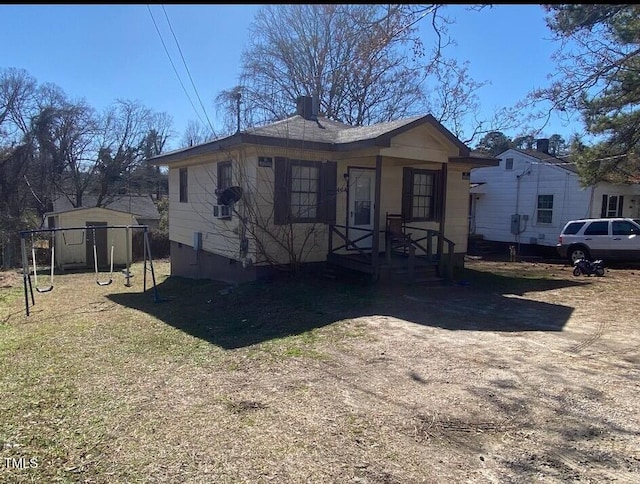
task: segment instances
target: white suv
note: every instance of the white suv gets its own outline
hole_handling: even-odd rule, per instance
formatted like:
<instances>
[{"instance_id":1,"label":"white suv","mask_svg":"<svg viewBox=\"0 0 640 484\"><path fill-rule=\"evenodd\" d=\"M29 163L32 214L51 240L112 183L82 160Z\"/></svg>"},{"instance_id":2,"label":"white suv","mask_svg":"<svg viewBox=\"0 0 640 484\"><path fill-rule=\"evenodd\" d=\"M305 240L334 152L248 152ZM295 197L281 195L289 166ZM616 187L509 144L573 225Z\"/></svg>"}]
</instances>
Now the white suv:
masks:
<instances>
[{"instance_id":1,"label":"white suv","mask_svg":"<svg viewBox=\"0 0 640 484\"><path fill-rule=\"evenodd\" d=\"M567 222L561 233L556 247L561 257L566 258L572 263L581 258L590 260L595 259L626 261L640 261L640 221L628 218L601 218L597 219L586 219L574 220Z\"/></svg>"}]
</instances>

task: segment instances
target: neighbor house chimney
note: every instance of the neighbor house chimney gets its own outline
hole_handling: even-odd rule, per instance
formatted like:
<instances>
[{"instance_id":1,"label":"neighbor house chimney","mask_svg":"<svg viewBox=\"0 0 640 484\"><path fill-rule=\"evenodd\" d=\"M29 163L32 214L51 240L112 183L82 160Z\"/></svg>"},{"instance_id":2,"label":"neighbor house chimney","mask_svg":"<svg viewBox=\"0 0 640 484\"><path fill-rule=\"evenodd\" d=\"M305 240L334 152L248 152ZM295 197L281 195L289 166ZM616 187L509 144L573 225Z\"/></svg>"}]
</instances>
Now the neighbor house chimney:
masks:
<instances>
[{"instance_id":1,"label":"neighbor house chimney","mask_svg":"<svg viewBox=\"0 0 640 484\"><path fill-rule=\"evenodd\" d=\"M543 153L548 154L549 152L549 139L543 138L545 139L540 139L536 140L536 150Z\"/></svg>"},{"instance_id":2,"label":"neighbor house chimney","mask_svg":"<svg viewBox=\"0 0 640 484\"><path fill-rule=\"evenodd\" d=\"M308 96L299 96L297 99L297 109L296 114L300 115L305 119L310 120L315 119L313 109L313 101L312 97Z\"/></svg>"}]
</instances>

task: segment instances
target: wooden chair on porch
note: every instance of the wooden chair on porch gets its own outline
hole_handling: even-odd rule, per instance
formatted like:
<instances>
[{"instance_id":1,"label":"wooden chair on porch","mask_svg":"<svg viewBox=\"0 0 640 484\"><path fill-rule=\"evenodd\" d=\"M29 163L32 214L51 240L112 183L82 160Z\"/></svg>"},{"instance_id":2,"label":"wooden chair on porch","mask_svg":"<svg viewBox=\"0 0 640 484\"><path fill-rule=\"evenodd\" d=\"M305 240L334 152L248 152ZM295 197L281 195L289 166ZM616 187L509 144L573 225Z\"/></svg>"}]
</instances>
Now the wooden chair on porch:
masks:
<instances>
[{"instance_id":1,"label":"wooden chair on porch","mask_svg":"<svg viewBox=\"0 0 640 484\"><path fill-rule=\"evenodd\" d=\"M413 248L411 242L411 234L404 233L402 216L399 214L394 214L386 213L386 232L385 230L386 242L385 247L386 259L388 263L391 261L391 256L393 252L400 253L407 256Z\"/></svg>"}]
</instances>

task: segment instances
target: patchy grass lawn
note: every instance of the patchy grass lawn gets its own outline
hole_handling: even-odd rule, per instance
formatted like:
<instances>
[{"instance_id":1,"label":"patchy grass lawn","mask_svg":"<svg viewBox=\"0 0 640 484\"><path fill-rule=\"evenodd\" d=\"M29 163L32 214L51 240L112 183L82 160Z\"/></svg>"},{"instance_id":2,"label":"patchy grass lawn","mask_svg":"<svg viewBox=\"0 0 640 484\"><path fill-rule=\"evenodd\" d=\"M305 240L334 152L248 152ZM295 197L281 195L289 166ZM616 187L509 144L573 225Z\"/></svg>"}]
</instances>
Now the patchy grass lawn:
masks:
<instances>
[{"instance_id":1,"label":"patchy grass lawn","mask_svg":"<svg viewBox=\"0 0 640 484\"><path fill-rule=\"evenodd\" d=\"M118 277L110 286L98 286L92 273L57 275L52 293L36 294L30 317L25 317L22 276L5 272L0 280L0 382L3 412L0 422L0 482L351 482L390 483L437 482L631 482L640 470L639 348L637 299L640 294L639 270L611 268L603 278L575 278L567 265L470 261L461 282L443 287L371 286L363 283L306 278L232 286L170 277L167 261L154 262L160 303L152 290L142 293L142 267L136 264L131 288Z\"/></svg>"}]
</instances>

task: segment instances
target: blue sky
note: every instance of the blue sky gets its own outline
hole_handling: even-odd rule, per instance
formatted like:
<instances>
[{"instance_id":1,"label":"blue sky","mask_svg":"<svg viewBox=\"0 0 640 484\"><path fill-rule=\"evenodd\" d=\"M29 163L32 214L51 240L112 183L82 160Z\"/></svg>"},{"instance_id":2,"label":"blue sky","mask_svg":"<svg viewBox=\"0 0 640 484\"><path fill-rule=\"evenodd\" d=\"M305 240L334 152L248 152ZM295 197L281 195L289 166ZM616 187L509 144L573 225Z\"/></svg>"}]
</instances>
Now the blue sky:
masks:
<instances>
[{"instance_id":1,"label":"blue sky","mask_svg":"<svg viewBox=\"0 0 640 484\"><path fill-rule=\"evenodd\" d=\"M4 45L0 68L14 67L24 69L40 83L50 82L58 85L73 99L83 98L99 111L117 99L138 100L155 111L166 112L173 118L177 144L190 120L205 119L200 103L206 108L208 116L216 126L213 100L219 91L235 86L240 72L241 53L249 35L249 26L260 5L164 5L173 33L161 5L34 5L0 5L3 27L0 31L0 45ZM448 5L445 12L456 23L448 28L458 45L449 49L449 54L470 63L470 74L477 81L490 81L479 91L483 113L488 116L497 108L513 105L534 88L546 85L546 76L555 68L551 56L557 45L550 41L551 35L544 22L544 10L538 5L513 5L496 6L478 11L467 11L465 5ZM582 127L577 124L567 126L555 118L542 132L541 137L559 133L567 140ZM157 25L188 95L181 85L158 34L153 19ZM188 74L174 40L174 33L188 68ZM191 78L197 90L197 95L192 86Z\"/></svg>"}]
</instances>

